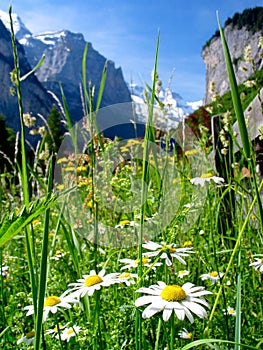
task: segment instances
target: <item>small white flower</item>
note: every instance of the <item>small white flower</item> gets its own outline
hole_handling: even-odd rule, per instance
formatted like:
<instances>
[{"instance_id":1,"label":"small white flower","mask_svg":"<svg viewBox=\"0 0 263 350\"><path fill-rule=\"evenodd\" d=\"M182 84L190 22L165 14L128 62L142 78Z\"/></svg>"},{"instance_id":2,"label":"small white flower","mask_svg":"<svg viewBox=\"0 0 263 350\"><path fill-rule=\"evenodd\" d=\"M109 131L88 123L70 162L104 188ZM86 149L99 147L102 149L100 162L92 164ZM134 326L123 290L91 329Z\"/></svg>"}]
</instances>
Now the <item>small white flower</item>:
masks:
<instances>
[{"instance_id":1,"label":"small white flower","mask_svg":"<svg viewBox=\"0 0 263 350\"><path fill-rule=\"evenodd\" d=\"M53 315L54 314L61 308L67 308L67 309L71 308L71 303L76 303L77 301L75 298L70 295L65 295L65 293L64 293L59 297L58 297L54 295L49 296L44 300L43 317L43 322L45 322L50 311ZM33 305L29 305L24 308L24 310L27 310L26 316L28 316L34 314L34 307Z\"/></svg>"},{"instance_id":2,"label":"small white flower","mask_svg":"<svg viewBox=\"0 0 263 350\"><path fill-rule=\"evenodd\" d=\"M62 330L67 326L62 326L60 323L57 328L57 325L56 327L52 329L48 329L46 332L46 334L50 334L51 335L57 339L59 339L59 331L61 334Z\"/></svg>"},{"instance_id":3,"label":"small white flower","mask_svg":"<svg viewBox=\"0 0 263 350\"><path fill-rule=\"evenodd\" d=\"M236 310L235 309L231 307L227 307L227 309L223 309L223 313L226 315L227 313L227 315L236 316Z\"/></svg>"},{"instance_id":4,"label":"small white flower","mask_svg":"<svg viewBox=\"0 0 263 350\"><path fill-rule=\"evenodd\" d=\"M103 287L108 287L113 284L116 283L116 278L118 275L118 273L113 273L105 275L106 272L103 268L97 275L95 271L96 270L91 270L89 275L83 275L83 278L78 280L74 283L69 284L69 286L73 286L73 288L66 291L66 293L72 293L68 295L70 295L74 298L80 299L81 298L88 294L88 296L92 296L94 294L95 290L100 290L102 286Z\"/></svg>"},{"instance_id":5,"label":"small white flower","mask_svg":"<svg viewBox=\"0 0 263 350\"><path fill-rule=\"evenodd\" d=\"M207 274L202 274L201 277L202 280L211 280L213 284L217 283L219 280L220 279L223 277L224 273L220 272L219 273L215 271L211 272Z\"/></svg>"},{"instance_id":6,"label":"small white flower","mask_svg":"<svg viewBox=\"0 0 263 350\"><path fill-rule=\"evenodd\" d=\"M182 287L177 285L167 285L159 280L158 285L153 285L148 288L143 287L138 289L137 292L148 294L148 295L140 297L135 301L135 306L139 307L143 305L149 304L143 312L142 315L143 318L149 318L162 310L163 314L163 320L168 321L173 311L174 311L178 319L182 321L187 317L192 324L194 320L192 313L201 318L207 317L207 313L204 307L211 308L207 302L203 297L204 295L213 294L209 291L204 290L204 287L194 286L194 284L187 282Z\"/></svg>"},{"instance_id":7,"label":"small white flower","mask_svg":"<svg viewBox=\"0 0 263 350\"><path fill-rule=\"evenodd\" d=\"M149 252L143 253L143 256L152 257L156 257L159 253L161 259L165 259L166 265L171 267L172 263L172 262L171 258L175 258L180 262L185 265L187 265L186 264L185 260L181 257L188 257L190 253L194 253L193 248L191 247L180 248L176 248L176 244L173 243L169 244L164 243L166 242L161 242L161 244L156 243L151 241L149 241L141 246L146 249L151 250L153 252Z\"/></svg>"},{"instance_id":8,"label":"small white flower","mask_svg":"<svg viewBox=\"0 0 263 350\"><path fill-rule=\"evenodd\" d=\"M187 339L192 339L192 333L189 332L185 329L187 328L183 328L182 330L178 332L178 336L179 334L180 338Z\"/></svg>"},{"instance_id":9,"label":"small white flower","mask_svg":"<svg viewBox=\"0 0 263 350\"><path fill-rule=\"evenodd\" d=\"M259 270L262 274L263 272L263 258L255 258L255 261L248 266L252 266L255 270Z\"/></svg>"},{"instance_id":10,"label":"small white flower","mask_svg":"<svg viewBox=\"0 0 263 350\"><path fill-rule=\"evenodd\" d=\"M130 284L134 284L136 283L134 279L138 278L138 274L128 272L124 272L120 274L119 274L117 278L117 283L124 283L128 286L132 285Z\"/></svg>"},{"instance_id":11,"label":"small white flower","mask_svg":"<svg viewBox=\"0 0 263 350\"><path fill-rule=\"evenodd\" d=\"M124 266L122 266L120 270L135 268L137 268L139 263L139 260L137 259L133 260L135 259L122 258L124 259L120 259L119 262L122 263L127 264ZM152 264L151 259L144 257L142 257L142 265L148 267L150 267ZM153 270L155 270L157 266L161 266L163 264L156 262L152 267Z\"/></svg>"},{"instance_id":12,"label":"small white flower","mask_svg":"<svg viewBox=\"0 0 263 350\"><path fill-rule=\"evenodd\" d=\"M0 271L3 277L7 276L7 272L9 268L9 266L2 265L1 267L1 271Z\"/></svg>"},{"instance_id":13,"label":"small white flower","mask_svg":"<svg viewBox=\"0 0 263 350\"><path fill-rule=\"evenodd\" d=\"M178 273L178 277L181 278L182 278L189 275L189 271L187 270L180 270Z\"/></svg>"},{"instance_id":14,"label":"small white flower","mask_svg":"<svg viewBox=\"0 0 263 350\"><path fill-rule=\"evenodd\" d=\"M34 342L35 333L36 332L32 331L28 333L23 337L21 338L17 341L17 344L25 343L27 345L32 345Z\"/></svg>"},{"instance_id":15,"label":"small white flower","mask_svg":"<svg viewBox=\"0 0 263 350\"><path fill-rule=\"evenodd\" d=\"M221 177L213 176L213 175L209 173L210 174L204 174L200 176L202 177L197 177L190 179L190 182L194 185L196 186L199 185L202 187L204 186L206 182L210 182L212 179L216 184L220 184L219 185L224 182L224 179Z\"/></svg>"},{"instance_id":16,"label":"small white flower","mask_svg":"<svg viewBox=\"0 0 263 350\"><path fill-rule=\"evenodd\" d=\"M67 340L68 343L70 339L75 336L80 332L81 329L82 328L76 325L75 325L72 327L66 328L62 331L61 336L61 340Z\"/></svg>"},{"instance_id":17,"label":"small white flower","mask_svg":"<svg viewBox=\"0 0 263 350\"><path fill-rule=\"evenodd\" d=\"M61 258L65 256L65 252L62 250L58 250L54 253L56 254L49 259L54 260L56 260L57 261L61 259Z\"/></svg>"},{"instance_id":18,"label":"small white flower","mask_svg":"<svg viewBox=\"0 0 263 350\"><path fill-rule=\"evenodd\" d=\"M115 225L115 228L132 227L138 227L140 226L138 222L127 220L121 220L119 224Z\"/></svg>"}]
</instances>

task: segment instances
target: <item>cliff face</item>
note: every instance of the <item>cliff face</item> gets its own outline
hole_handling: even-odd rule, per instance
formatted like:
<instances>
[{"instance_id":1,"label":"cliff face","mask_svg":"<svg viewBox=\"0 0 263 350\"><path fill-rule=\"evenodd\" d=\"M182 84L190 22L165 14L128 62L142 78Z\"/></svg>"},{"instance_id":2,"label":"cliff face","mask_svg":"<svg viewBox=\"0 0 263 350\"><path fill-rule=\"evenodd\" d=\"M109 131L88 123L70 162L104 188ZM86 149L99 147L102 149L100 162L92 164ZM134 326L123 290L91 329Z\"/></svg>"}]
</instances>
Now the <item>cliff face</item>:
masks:
<instances>
[{"instance_id":1,"label":"cliff face","mask_svg":"<svg viewBox=\"0 0 263 350\"><path fill-rule=\"evenodd\" d=\"M258 44L262 35L261 31L253 32L244 27L239 29L231 24L224 27L224 32L231 56L238 85L239 84L243 83L247 78L253 74L251 63L246 62L244 54L247 46L250 45L251 49L251 57L254 62L256 71L263 67L263 59L261 55L262 51ZM204 104L210 103L213 95L215 93L222 95L230 89L221 42L221 38L218 36L212 39L209 44L204 47L202 51L202 56L206 66L206 90L204 100ZM210 92L210 88L212 83L214 84L214 93Z\"/></svg>"},{"instance_id":2,"label":"cliff face","mask_svg":"<svg viewBox=\"0 0 263 350\"><path fill-rule=\"evenodd\" d=\"M13 96L10 92L10 88L13 86L10 77L10 72L12 72L14 68L14 63L11 38L10 34L0 19L0 74L1 78L0 101L0 114L3 114L6 118L7 124L16 132L20 130L19 111L18 112L17 96ZM49 113L52 106L53 100L51 96L43 87L38 80L35 75L31 75L30 77L21 83L22 94L23 98L23 109L25 113L31 113L36 116L38 113L46 117ZM32 69L25 55L23 47L17 42L17 47L21 77Z\"/></svg>"},{"instance_id":3,"label":"cliff face","mask_svg":"<svg viewBox=\"0 0 263 350\"><path fill-rule=\"evenodd\" d=\"M55 33L46 33L35 37L27 35L19 42L23 44L28 59L33 67L44 53L45 59L41 67L37 70L36 75L45 88L52 91L60 98L60 83L62 87L66 98L72 120L77 122L83 115L80 88L82 80L82 58L86 42L82 34L75 33L65 30ZM129 102L131 101L130 93L123 77L121 68L115 68L113 61L108 61L107 68L107 73L104 91L101 104L102 107L118 103ZM102 55L93 48L92 44L88 43L88 48L86 69L87 71L87 82L90 81L95 88L95 100L98 93L103 70L106 60Z\"/></svg>"},{"instance_id":4,"label":"cliff face","mask_svg":"<svg viewBox=\"0 0 263 350\"><path fill-rule=\"evenodd\" d=\"M29 72L45 54L45 59L41 67L32 75L22 82L22 89L24 113L30 113L35 116L40 113L45 119L49 115L52 105L56 102L48 91L49 90L61 100L60 85L63 89L72 121L76 122L84 116L80 88L82 81L82 59L86 42L83 35L64 30L34 36L25 26L17 14L12 14L14 30L17 41L17 47L21 76ZM20 127L17 97L11 95L10 90L12 86L10 75L14 67L10 30L9 15L0 10L0 74L1 78L0 101L0 114L5 115L8 126L17 132ZM124 80L121 68L115 68L113 61L107 61L107 75L101 103L101 107L127 102L131 102L131 96L128 88ZM86 70L87 74L86 80L95 86L95 104L99 89L100 83L106 59L88 43L88 49ZM28 135L28 139L33 143L35 138ZM37 117L38 127L43 122Z\"/></svg>"}]
</instances>

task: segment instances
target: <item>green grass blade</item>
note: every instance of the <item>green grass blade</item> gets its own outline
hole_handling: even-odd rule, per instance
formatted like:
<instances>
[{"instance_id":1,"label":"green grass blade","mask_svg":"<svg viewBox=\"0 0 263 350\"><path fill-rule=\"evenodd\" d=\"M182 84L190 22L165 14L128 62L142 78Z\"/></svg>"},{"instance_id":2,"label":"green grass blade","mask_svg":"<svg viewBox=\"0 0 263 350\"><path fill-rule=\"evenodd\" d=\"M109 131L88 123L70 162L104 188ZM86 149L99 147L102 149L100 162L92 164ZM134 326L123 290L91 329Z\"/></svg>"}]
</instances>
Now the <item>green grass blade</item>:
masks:
<instances>
[{"instance_id":1,"label":"green grass blade","mask_svg":"<svg viewBox=\"0 0 263 350\"><path fill-rule=\"evenodd\" d=\"M242 280L241 275L241 250L239 251L238 260L238 271L236 292L236 309L235 336L235 341L236 343L240 343L241 339L241 284ZM240 350L240 346L239 345L235 345L235 350Z\"/></svg>"},{"instance_id":2,"label":"green grass blade","mask_svg":"<svg viewBox=\"0 0 263 350\"><path fill-rule=\"evenodd\" d=\"M146 181L148 173L148 169L147 167L150 149L150 145L154 135L152 125L152 120L154 104L154 94L156 83L156 78L158 63L158 57L159 43L160 37L158 32L158 37L156 47L156 51L154 67L154 74L152 90L152 94L150 104L148 107L148 120L146 126L144 141L143 159L142 180L141 196L140 215L140 226L138 240L138 261L137 272L139 279L139 286L141 287L143 282L142 275L142 251L143 235L143 231L144 213L145 207L144 203L146 202L147 194L147 190ZM143 345L142 342L142 321L140 311L136 308L136 322L135 331L136 337L135 341L136 345L136 350L141 350Z\"/></svg>"},{"instance_id":3,"label":"green grass blade","mask_svg":"<svg viewBox=\"0 0 263 350\"><path fill-rule=\"evenodd\" d=\"M82 63L82 81L83 87L84 99L85 113L88 114L87 107L87 106L89 103L89 99L87 81L87 68L86 70L87 64L87 59L88 47L88 43L86 43L83 54Z\"/></svg>"},{"instance_id":4,"label":"green grass blade","mask_svg":"<svg viewBox=\"0 0 263 350\"><path fill-rule=\"evenodd\" d=\"M99 91L97 99L96 108L96 113L99 110L101 103L103 95L106 79L107 73L107 66L108 62L106 61L104 66L101 80L100 85Z\"/></svg>"},{"instance_id":5,"label":"green grass blade","mask_svg":"<svg viewBox=\"0 0 263 350\"><path fill-rule=\"evenodd\" d=\"M16 88L18 103L20 121L21 135L21 145L22 167L22 171L21 176L23 192L23 198L25 205L28 205L30 200L28 181L27 162L26 149L25 128L23 120L23 111L22 96L20 80L20 75L19 62L16 43L15 35L13 27L12 14L12 8L10 5L9 10L10 27L13 53L14 60L13 83L15 84Z\"/></svg>"},{"instance_id":6,"label":"green grass blade","mask_svg":"<svg viewBox=\"0 0 263 350\"><path fill-rule=\"evenodd\" d=\"M42 64L44 62L45 56L43 55L35 67L30 71L24 75L25 76L20 77L20 82L21 82L27 79L30 75L34 74L34 73Z\"/></svg>"},{"instance_id":7,"label":"green grass blade","mask_svg":"<svg viewBox=\"0 0 263 350\"><path fill-rule=\"evenodd\" d=\"M215 339L203 339L195 341L194 341L180 349L181 350L186 350L197 347L201 345L217 343L222 343L235 345L242 346L242 349L247 349L256 350L256 348L252 346L247 345L234 342L225 340Z\"/></svg>"},{"instance_id":8,"label":"green grass blade","mask_svg":"<svg viewBox=\"0 0 263 350\"><path fill-rule=\"evenodd\" d=\"M250 143L247 129L246 125L239 93L235 75L228 46L225 38L223 30L220 24L218 13L217 14L217 19L221 38L224 55L229 79L233 104L238 123L241 139L246 158L250 158Z\"/></svg>"},{"instance_id":9,"label":"green grass blade","mask_svg":"<svg viewBox=\"0 0 263 350\"><path fill-rule=\"evenodd\" d=\"M38 297L37 310L35 320L35 334L34 349L37 350L40 348L40 343L42 327L43 312L47 278L48 253L49 226L50 208L47 208L45 212L44 229L42 249L41 255L40 274L38 286ZM53 160L49 161L48 178L48 192L46 200L50 200L51 196L53 180L52 173L53 175Z\"/></svg>"}]
</instances>

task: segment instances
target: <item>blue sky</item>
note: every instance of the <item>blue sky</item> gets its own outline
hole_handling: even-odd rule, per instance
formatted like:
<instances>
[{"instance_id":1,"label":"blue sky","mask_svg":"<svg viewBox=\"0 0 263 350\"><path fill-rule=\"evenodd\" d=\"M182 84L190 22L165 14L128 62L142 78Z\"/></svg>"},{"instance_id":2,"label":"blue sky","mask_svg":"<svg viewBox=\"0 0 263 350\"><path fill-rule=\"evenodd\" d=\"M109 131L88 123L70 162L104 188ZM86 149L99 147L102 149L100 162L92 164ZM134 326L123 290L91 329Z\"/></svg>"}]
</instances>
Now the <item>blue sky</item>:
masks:
<instances>
[{"instance_id":1,"label":"blue sky","mask_svg":"<svg viewBox=\"0 0 263 350\"><path fill-rule=\"evenodd\" d=\"M13 12L17 13L31 32L36 34L44 31L66 29L84 34L85 39L93 44L93 47L106 57L114 61L117 67L121 66L125 79L141 84L145 81L149 83L151 79L151 72L154 64L155 50L158 31L160 29L160 42L158 71L164 86L168 85L169 78L173 71L172 89L180 94L185 100L190 101L202 99L204 95L205 83L205 66L201 56L202 47L217 29L216 13L218 9L222 25L228 17L232 17L235 12L241 12L245 9L263 5L261 0L185 0L181 1L173 0L128 0L44 0L12 0ZM7 11L10 1L3 0L0 5L1 9Z\"/></svg>"}]
</instances>

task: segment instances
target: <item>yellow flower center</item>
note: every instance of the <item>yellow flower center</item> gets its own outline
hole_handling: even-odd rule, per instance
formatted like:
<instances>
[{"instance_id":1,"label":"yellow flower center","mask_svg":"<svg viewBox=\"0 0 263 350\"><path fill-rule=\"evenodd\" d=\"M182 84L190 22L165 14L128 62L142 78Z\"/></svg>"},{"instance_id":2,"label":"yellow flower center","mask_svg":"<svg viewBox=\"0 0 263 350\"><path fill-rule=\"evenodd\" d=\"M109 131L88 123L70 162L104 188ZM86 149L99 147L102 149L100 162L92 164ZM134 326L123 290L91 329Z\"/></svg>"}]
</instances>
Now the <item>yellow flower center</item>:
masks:
<instances>
[{"instance_id":1,"label":"yellow flower center","mask_svg":"<svg viewBox=\"0 0 263 350\"><path fill-rule=\"evenodd\" d=\"M33 338L35 336L35 332L33 331L26 333L26 338L29 339Z\"/></svg>"},{"instance_id":2,"label":"yellow flower center","mask_svg":"<svg viewBox=\"0 0 263 350\"><path fill-rule=\"evenodd\" d=\"M212 277L218 277L218 272L215 271L208 274Z\"/></svg>"},{"instance_id":3,"label":"yellow flower center","mask_svg":"<svg viewBox=\"0 0 263 350\"><path fill-rule=\"evenodd\" d=\"M160 251L164 251L166 252L169 251L167 252L172 253L176 252L176 248L171 247L173 246L168 245L167 246L163 246L160 250Z\"/></svg>"},{"instance_id":4,"label":"yellow flower center","mask_svg":"<svg viewBox=\"0 0 263 350\"><path fill-rule=\"evenodd\" d=\"M128 220L122 220L122 222L121 220L119 224L122 226L129 225L130 225L130 221Z\"/></svg>"},{"instance_id":5,"label":"yellow flower center","mask_svg":"<svg viewBox=\"0 0 263 350\"><path fill-rule=\"evenodd\" d=\"M235 310L233 309L229 309L228 312L230 314L234 314L235 312Z\"/></svg>"},{"instance_id":6,"label":"yellow flower center","mask_svg":"<svg viewBox=\"0 0 263 350\"><path fill-rule=\"evenodd\" d=\"M162 298L163 299L167 301L180 301L186 299L187 296L183 288L177 285L167 285L162 291L160 295Z\"/></svg>"},{"instance_id":7,"label":"yellow flower center","mask_svg":"<svg viewBox=\"0 0 263 350\"><path fill-rule=\"evenodd\" d=\"M177 273L180 275L183 275L188 274L188 271L186 270L181 270Z\"/></svg>"},{"instance_id":8,"label":"yellow flower center","mask_svg":"<svg viewBox=\"0 0 263 350\"><path fill-rule=\"evenodd\" d=\"M55 296L50 296L46 298L44 303L44 307L48 307L49 306L51 307L56 305L60 303L61 301L59 297Z\"/></svg>"},{"instance_id":9,"label":"yellow flower center","mask_svg":"<svg viewBox=\"0 0 263 350\"><path fill-rule=\"evenodd\" d=\"M101 277L97 275L93 275L88 277L85 279L85 286L89 287L102 282L103 281Z\"/></svg>"},{"instance_id":10,"label":"yellow flower center","mask_svg":"<svg viewBox=\"0 0 263 350\"><path fill-rule=\"evenodd\" d=\"M120 273L119 278L129 278L130 277L130 273L129 272L125 272L121 274Z\"/></svg>"},{"instance_id":11,"label":"yellow flower center","mask_svg":"<svg viewBox=\"0 0 263 350\"><path fill-rule=\"evenodd\" d=\"M67 330L67 334L69 335L73 333L74 333L74 332L73 328L71 328Z\"/></svg>"},{"instance_id":12,"label":"yellow flower center","mask_svg":"<svg viewBox=\"0 0 263 350\"><path fill-rule=\"evenodd\" d=\"M192 338L192 333L187 333L187 338L190 339Z\"/></svg>"},{"instance_id":13,"label":"yellow flower center","mask_svg":"<svg viewBox=\"0 0 263 350\"><path fill-rule=\"evenodd\" d=\"M142 257L142 264L144 265L148 263L149 263L149 259L148 259L144 257ZM135 262L137 265L139 263L139 259L136 259Z\"/></svg>"},{"instance_id":14,"label":"yellow flower center","mask_svg":"<svg viewBox=\"0 0 263 350\"><path fill-rule=\"evenodd\" d=\"M211 173L204 173L206 174L202 174L201 177L202 178L209 178L213 177L213 174Z\"/></svg>"},{"instance_id":15,"label":"yellow flower center","mask_svg":"<svg viewBox=\"0 0 263 350\"><path fill-rule=\"evenodd\" d=\"M168 251L171 253L172 253L176 252L176 248L170 247L172 246L167 246Z\"/></svg>"},{"instance_id":16,"label":"yellow flower center","mask_svg":"<svg viewBox=\"0 0 263 350\"><path fill-rule=\"evenodd\" d=\"M263 265L263 258L261 258L261 262Z\"/></svg>"}]
</instances>

